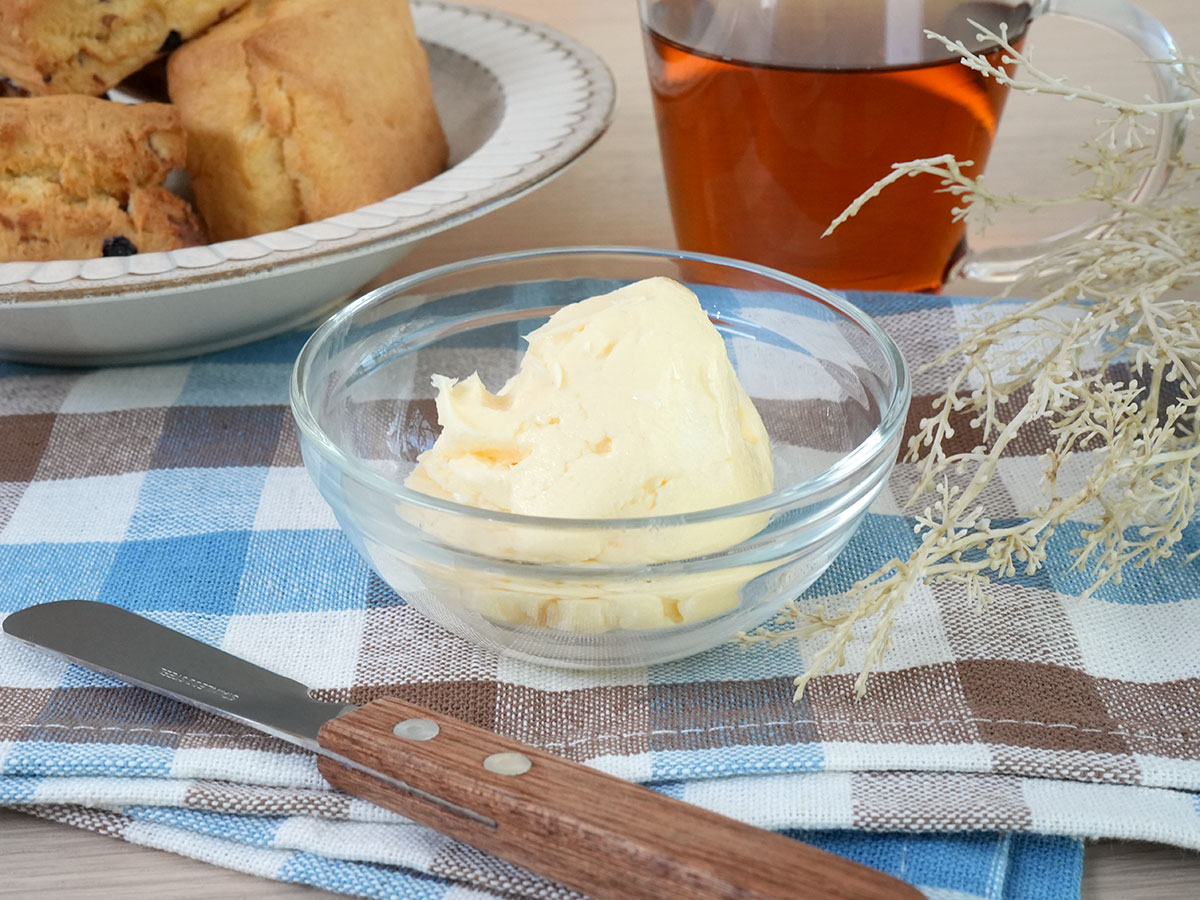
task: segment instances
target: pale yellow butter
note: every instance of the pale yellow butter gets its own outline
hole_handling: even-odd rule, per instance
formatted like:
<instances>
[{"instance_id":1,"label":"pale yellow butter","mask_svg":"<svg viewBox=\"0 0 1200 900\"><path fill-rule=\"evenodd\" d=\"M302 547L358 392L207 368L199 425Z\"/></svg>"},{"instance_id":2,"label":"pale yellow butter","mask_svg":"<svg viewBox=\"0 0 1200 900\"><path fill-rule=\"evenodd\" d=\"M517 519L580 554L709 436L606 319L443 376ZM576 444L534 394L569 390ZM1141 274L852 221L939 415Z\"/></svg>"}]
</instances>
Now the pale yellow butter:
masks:
<instances>
[{"instance_id":1,"label":"pale yellow butter","mask_svg":"<svg viewBox=\"0 0 1200 900\"><path fill-rule=\"evenodd\" d=\"M723 506L760 496L773 489L773 469L769 439L758 413L736 377L721 338L691 291L668 278L652 278L564 307L531 335L518 372L493 395L476 374L459 381L437 374L433 379L441 434L404 483L411 489L479 508L544 517L600 519L670 515ZM480 585L458 592L468 605L492 619L585 632L662 627L710 617L732 607L744 578L714 573L677 582L667 594L654 585L567 584L535 579ZM419 524L452 542L501 558L543 563L647 563L689 558L729 547L762 529L762 515L662 530L586 528L525 528L480 520L451 520L430 513Z\"/></svg>"}]
</instances>

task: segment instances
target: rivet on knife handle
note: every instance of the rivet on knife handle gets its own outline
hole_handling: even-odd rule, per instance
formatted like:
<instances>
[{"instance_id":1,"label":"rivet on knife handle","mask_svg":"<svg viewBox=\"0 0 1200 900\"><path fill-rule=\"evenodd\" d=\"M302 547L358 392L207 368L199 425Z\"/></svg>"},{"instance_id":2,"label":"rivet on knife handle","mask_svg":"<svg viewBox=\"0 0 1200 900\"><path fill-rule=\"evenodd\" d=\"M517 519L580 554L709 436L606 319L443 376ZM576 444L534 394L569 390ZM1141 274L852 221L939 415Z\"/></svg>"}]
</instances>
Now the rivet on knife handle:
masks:
<instances>
[{"instance_id":1,"label":"rivet on knife handle","mask_svg":"<svg viewBox=\"0 0 1200 900\"><path fill-rule=\"evenodd\" d=\"M802 898L809 900L916 900L922 896L916 889L884 874L787 838L673 799L628 782L400 700L382 699L328 721L318 733L322 748L476 814L472 819L326 757L318 759L321 772L331 784L601 900L661 900L665 898L763 900ZM437 734L429 741L399 740L392 731L399 722L420 718L436 722ZM529 766L515 776L509 768L484 764L500 755L509 763L522 756Z\"/></svg>"}]
</instances>

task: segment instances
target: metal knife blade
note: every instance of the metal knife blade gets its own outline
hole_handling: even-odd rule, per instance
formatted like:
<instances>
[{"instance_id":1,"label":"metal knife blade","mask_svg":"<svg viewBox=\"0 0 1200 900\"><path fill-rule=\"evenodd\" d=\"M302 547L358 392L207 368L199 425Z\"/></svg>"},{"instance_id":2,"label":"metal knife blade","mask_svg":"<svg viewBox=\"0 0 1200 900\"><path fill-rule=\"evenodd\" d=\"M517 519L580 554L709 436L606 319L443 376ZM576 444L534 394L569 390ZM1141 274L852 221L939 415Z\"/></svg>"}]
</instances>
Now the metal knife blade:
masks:
<instances>
[{"instance_id":1,"label":"metal knife blade","mask_svg":"<svg viewBox=\"0 0 1200 900\"><path fill-rule=\"evenodd\" d=\"M92 601L64 600L30 606L7 616L3 621L4 632L31 645L120 680L143 687L227 717L319 753L318 731L328 720L356 708L352 705L325 702L312 698L306 686L116 606Z\"/></svg>"},{"instance_id":2,"label":"metal knife blade","mask_svg":"<svg viewBox=\"0 0 1200 900\"><path fill-rule=\"evenodd\" d=\"M429 794L392 775L379 772L321 746L318 737L321 727L336 717L359 708L353 705L327 702L313 698L307 686L141 616L107 603L73 599L33 605L8 615L1 624L5 633L27 644L93 670L235 720L253 728L338 761L456 815L490 824L489 820L450 801Z\"/></svg>"},{"instance_id":3,"label":"metal knife blade","mask_svg":"<svg viewBox=\"0 0 1200 900\"><path fill-rule=\"evenodd\" d=\"M398 698L381 698L361 708L312 699L306 686L110 604L70 600L32 606L6 616L2 630L12 637L98 671L231 718L318 753L318 769L329 783L601 900L705 900L781 900L803 895L808 900L920 900L920 892L892 877L793 840L696 807Z\"/></svg>"}]
</instances>

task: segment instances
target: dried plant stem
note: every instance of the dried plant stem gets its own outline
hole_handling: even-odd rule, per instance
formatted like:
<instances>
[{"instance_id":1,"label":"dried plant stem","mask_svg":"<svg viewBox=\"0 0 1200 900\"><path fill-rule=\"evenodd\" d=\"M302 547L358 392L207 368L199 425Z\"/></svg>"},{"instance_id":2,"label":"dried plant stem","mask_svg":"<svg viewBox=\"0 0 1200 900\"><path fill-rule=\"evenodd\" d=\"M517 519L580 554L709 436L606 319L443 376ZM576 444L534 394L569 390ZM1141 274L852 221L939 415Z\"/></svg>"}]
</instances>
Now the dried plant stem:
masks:
<instances>
[{"instance_id":1,"label":"dried plant stem","mask_svg":"<svg viewBox=\"0 0 1200 900\"><path fill-rule=\"evenodd\" d=\"M953 584L981 608L989 603L991 580L1038 572L1047 561L1053 536L1068 522L1084 522L1072 567L1091 579L1084 595L1121 580L1123 570L1168 559L1197 512L1200 472L1200 305L1184 297L1200 275L1200 207L1186 198L1200 191L1200 166L1184 157L1174 160L1173 190L1143 205L1128 198L1156 162L1140 137L1149 131L1144 118L1200 109L1200 65L1187 59L1164 60L1190 98L1171 103L1132 103L1052 77L1010 44L1003 25L998 33L977 25L980 40L1003 49L998 65L960 43L932 34L972 69L1019 90L1090 101L1114 113L1075 165L1092 176L1092 183L1076 196L1037 201L992 192L980 178L966 174L972 163L941 156L901 163L853 202L829 227L833 231L902 177L932 176L959 201L953 215L985 222L997 208L1099 202L1109 210L1099 229L1055 247L1027 267L1011 292L1033 287L1032 298L1007 309L988 307L956 344L928 365L953 368L953 374L907 446L906 460L918 467L912 501L932 497L914 518L919 544L906 558L890 560L849 589L846 610L806 612L793 602L768 626L741 638L746 644L774 644L795 638L825 637L804 674L796 679L797 698L813 678L844 666L858 623L874 622L854 687L861 695L891 646L895 618L917 585ZM1033 423L1049 428L1052 444L1042 455L1042 501L1002 526L993 523L982 499L1016 440ZM965 452L956 436L963 428L978 431L979 443ZM1077 473L1070 485L1061 476L1069 467ZM1001 66L1020 65L1019 80Z\"/></svg>"}]
</instances>

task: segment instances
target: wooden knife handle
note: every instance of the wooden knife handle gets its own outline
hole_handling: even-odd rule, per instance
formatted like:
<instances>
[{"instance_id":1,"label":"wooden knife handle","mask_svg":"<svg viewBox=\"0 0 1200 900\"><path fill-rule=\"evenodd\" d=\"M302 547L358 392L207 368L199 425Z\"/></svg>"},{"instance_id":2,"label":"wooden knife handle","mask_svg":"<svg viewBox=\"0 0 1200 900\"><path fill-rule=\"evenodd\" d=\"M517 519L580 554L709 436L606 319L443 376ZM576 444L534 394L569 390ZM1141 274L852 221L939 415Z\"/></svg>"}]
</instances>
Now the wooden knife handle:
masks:
<instances>
[{"instance_id":1,"label":"wooden knife handle","mask_svg":"<svg viewBox=\"0 0 1200 900\"><path fill-rule=\"evenodd\" d=\"M418 706L389 697L328 721L318 734L321 746L345 759L410 786L410 791L326 757L319 758L320 773L334 786L364 798L475 847L601 900L661 900L665 898L761 900L804 898L811 900L917 900L923 896L914 888L887 875L790 839L696 807Z\"/></svg>"}]
</instances>

